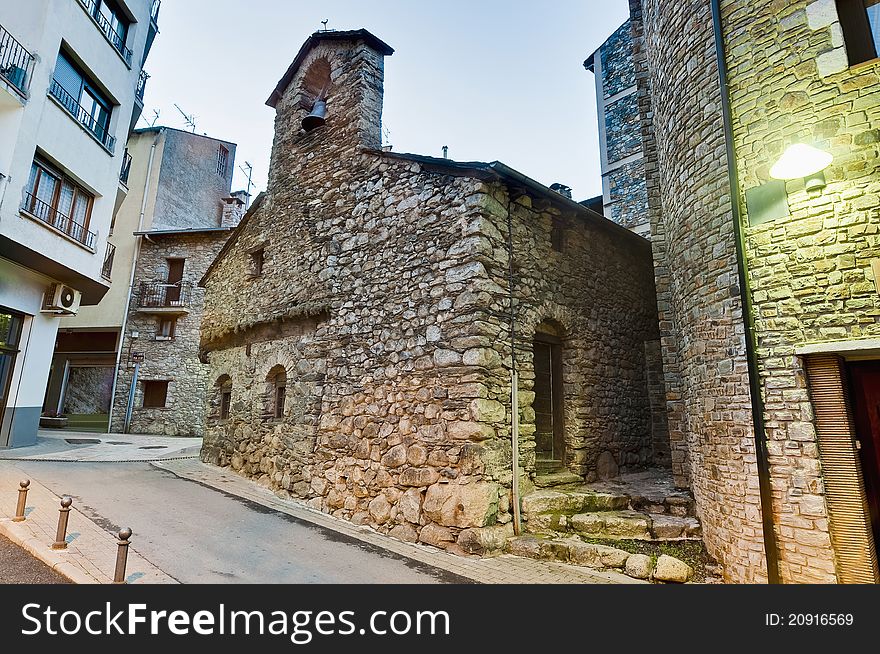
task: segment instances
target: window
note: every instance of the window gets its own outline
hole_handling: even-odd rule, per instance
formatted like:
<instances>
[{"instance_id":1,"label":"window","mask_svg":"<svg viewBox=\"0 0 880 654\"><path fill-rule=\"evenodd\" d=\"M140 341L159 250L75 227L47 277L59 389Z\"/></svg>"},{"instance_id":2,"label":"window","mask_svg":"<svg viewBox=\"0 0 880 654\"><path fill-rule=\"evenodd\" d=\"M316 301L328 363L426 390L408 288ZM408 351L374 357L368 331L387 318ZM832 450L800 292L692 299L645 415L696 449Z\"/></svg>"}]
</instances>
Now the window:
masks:
<instances>
[{"instance_id":1,"label":"window","mask_svg":"<svg viewBox=\"0 0 880 654\"><path fill-rule=\"evenodd\" d=\"M232 383L231 378L226 375L222 375L217 381L215 386L219 391L219 417L221 420L225 420L229 418L230 414L232 391Z\"/></svg>"},{"instance_id":2,"label":"window","mask_svg":"<svg viewBox=\"0 0 880 654\"><path fill-rule=\"evenodd\" d=\"M837 0L837 10L846 45L849 62L851 66L877 58L880 51L880 0Z\"/></svg>"},{"instance_id":3,"label":"window","mask_svg":"<svg viewBox=\"0 0 880 654\"><path fill-rule=\"evenodd\" d=\"M112 105L108 98L85 76L63 51L58 54L50 92L70 114L95 135L98 140L111 151L116 140L109 134L110 119L112 111Z\"/></svg>"},{"instance_id":4,"label":"window","mask_svg":"<svg viewBox=\"0 0 880 654\"><path fill-rule=\"evenodd\" d=\"M228 161L229 151L224 145L220 145L218 149L217 160L217 174L222 177L226 176Z\"/></svg>"},{"instance_id":5,"label":"window","mask_svg":"<svg viewBox=\"0 0 880 654\"><path fill-rule=\"evenodd\" d=\"M551 246L554 251L562 252L564 248L564 241L565 233L563 221L554 218L551 229Z\"/></svg>"},{"instance_id":6,"label":"window","mask_svg":"<svg viewBox=\"0 0 880 654\"><path fill-rule=\"evenodd\" d=\"M169 340L174 339L176 327L176 318L160 318L156 334L156 340Z\"/></svg>"},{"instance_id":7,"label":"window","mask_svg":"<svg viewBox=\"0 0 880 654\"><path fill-rule=\"evenodd\" d=\"M284 412L286 396L286 384L287 380L286 371L282 365L275 365L269 372L267 376L267 395L268 403L266 415L277 420L284 418Z\"/></svg>"},{"instance_id":8,"label":"window","mask_svg":"<svg viewBox=\"0 0 880 654\"><path fill-rule=\"evenodd\" d=\"M27 186L25 190L23 209L41 220L90 247L88 228L94 197L49 164L38 159L33 162Z\"/></svg>"},{"instance_id":9,"label":"window","mask_svg":"<svg viewBox=\"0 0 880 654\"><path fill-rule=\"evenodd\" d=\"M250 253L250 268L249 275L256 277L261 275L263 271L264 259L264 249L261 248Z\"/></svg>"},{"instance_id":10,"label":"window","mask_svg":"<svg viewBox=\"0 0 880 654\"><path fill-rule=\"evenodd\" d=\"M143 381L143 388L144 393L143 402L143 408L162 408L166 407L168 386L169 381Z\"/></svg>"},{"instance_id":11,"label":"window","mask_svg":"<svg viewBox=\"0 0 880 654\"><path fill-rule=\"evenodd\" d=\"M97 5L97 12L95 17L111 42L120 52L125 46L128 24L120 10L114 5L105 0L101 0Z\"/></svg>"}]
</instances>

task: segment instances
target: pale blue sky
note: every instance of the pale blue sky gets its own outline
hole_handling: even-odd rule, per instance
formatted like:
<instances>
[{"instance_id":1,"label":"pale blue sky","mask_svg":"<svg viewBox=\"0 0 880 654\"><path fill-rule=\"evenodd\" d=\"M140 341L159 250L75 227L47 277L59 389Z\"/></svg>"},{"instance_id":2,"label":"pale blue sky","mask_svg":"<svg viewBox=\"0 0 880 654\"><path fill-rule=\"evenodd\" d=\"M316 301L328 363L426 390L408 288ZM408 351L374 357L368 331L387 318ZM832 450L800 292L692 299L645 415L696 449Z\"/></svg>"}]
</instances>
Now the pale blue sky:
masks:
<instances>
[{"instance_id":1,"label":"pale blue sky","mask_svg":"<svg viewBox=\"0 0 880 654\"><path fill-rule=\"evenodd\" d=\"M462 160L501 161L547 185L557 181L570 185L577 200L601 194L593 75L582 68L582 61L627 18L627 0L435 0L163 0L158 36L146 66L150 76L141 128L160 110L158 124L187 128L174 103L196 117L197 131L238 143L237 165L252 162L257 190L264 190L273 135L273 110L263 104L304 41L326 18L330 29L367 29L396 49L386 60L384 123L395 151L442 156L442 145L448 145L450 159ZM238 170L233 187L244 188L244 175Z\"/></svg>"}]
</instances>

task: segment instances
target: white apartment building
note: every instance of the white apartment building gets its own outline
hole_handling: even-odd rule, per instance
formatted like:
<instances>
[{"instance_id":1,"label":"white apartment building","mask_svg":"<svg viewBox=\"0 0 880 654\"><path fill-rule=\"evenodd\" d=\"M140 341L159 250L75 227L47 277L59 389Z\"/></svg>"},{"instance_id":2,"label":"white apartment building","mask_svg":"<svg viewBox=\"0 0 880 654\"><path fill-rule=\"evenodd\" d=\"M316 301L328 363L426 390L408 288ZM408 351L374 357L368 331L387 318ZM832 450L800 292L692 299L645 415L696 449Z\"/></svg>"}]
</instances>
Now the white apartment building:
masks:
<instances>
[{"instance_id":1,"label":"white apartment building","mask_svg":"<svg viewBox=\"0 0 880 654\"><path fill-rule=\"evenodd\" d=\"M107 246L115 210L128 191L120 179L128 162L124 148L129 133L140 115L146 77L142 67L157 32L159 0L1 0L0 5L0 448L22 446L35 442L60 319L99 302L109 290L113 249Z\"/></svg>"}]
</instances>

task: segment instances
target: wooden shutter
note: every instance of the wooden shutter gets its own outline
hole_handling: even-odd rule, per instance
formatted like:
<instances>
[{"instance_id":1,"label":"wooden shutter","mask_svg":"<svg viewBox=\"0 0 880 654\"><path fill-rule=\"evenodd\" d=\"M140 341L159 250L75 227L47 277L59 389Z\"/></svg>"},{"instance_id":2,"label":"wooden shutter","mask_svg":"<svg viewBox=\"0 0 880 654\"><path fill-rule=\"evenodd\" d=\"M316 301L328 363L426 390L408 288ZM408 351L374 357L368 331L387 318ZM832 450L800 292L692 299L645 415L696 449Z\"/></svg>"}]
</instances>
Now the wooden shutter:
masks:
<instances>
[{"instance_id":1,"label":"wooden shutter","mask_svg":"<svg viewBox=\"0 0 880 654\"><path fill-rule=\"evenodd\" d=\"M830 354L818 354L806 357L810 396L813 405L825 494L828 509L832 544L835 550L838 580L842 583L878 583L877 562L859 457L856 448L851 411L845 385L843 362L838 356Z\"/></svg>"}]
</instances>

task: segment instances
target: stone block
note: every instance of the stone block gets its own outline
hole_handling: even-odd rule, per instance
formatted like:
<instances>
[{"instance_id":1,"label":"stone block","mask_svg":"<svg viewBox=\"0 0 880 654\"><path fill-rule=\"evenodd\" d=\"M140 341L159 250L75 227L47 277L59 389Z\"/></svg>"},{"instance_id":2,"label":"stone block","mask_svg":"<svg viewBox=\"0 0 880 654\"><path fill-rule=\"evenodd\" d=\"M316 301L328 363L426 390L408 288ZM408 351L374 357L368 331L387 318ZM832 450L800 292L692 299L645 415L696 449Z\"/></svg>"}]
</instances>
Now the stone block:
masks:
<instances>
[{"instance_id":1,"label":"stone block","mask_svg":"<svg viewBox=\"0 0 880 654\"><path fill-rule=\"evenodd\" d=\"M489 525L496 519L498 511L499 495L498 484L481 481L464 484L454 483L433 485L428 488L423 505L423 511L428 518L441 525L455 527L481 527Z\"/></svg>"},{"instance_id":2,"label":"stone block","mask_svg":"<svg viewBox=\"0 0 880 654\"><path fill-rule=\"evenodd\" d=\"M456 541L451 531L447 528L433 523L429 523L423 527L419 533L419 541L429 545L443 548Z\"/></svg>"},{"instance_id":3,"label":"stone block","mask_svg":"<svg viewBox=\"0 0 880 654\"><path fill-rule=\"evenodd\" d=\"M432 468L423 467L419 468L406 468L400 475L398 482L401 486L418 487L426 487L437 482L440 478L440 474Z\"/></svg>"},{"instance_id":4,"label":"stone block","mask_svg":"<svg viewBox=\"0 0 880 654\"><path fill-rule=\"evenodd\" d=\"M691 579L694 571L688 564L674 557L666 555L661 555L656 562L653 574L654 580L677 583L684 583Z\"/></svg>"},{"instance_id":5,"label":"stone block","mask_svg":"<svg viewBox=\"0 0 880 654\"><path fill-rule=\"evenodd\" d=\"M652 570L652 562L651 557L643 554L632 554L627 558L624 570L628 576L638 579L647 579L651 576Z\"/></svg>"}]
</instances>

